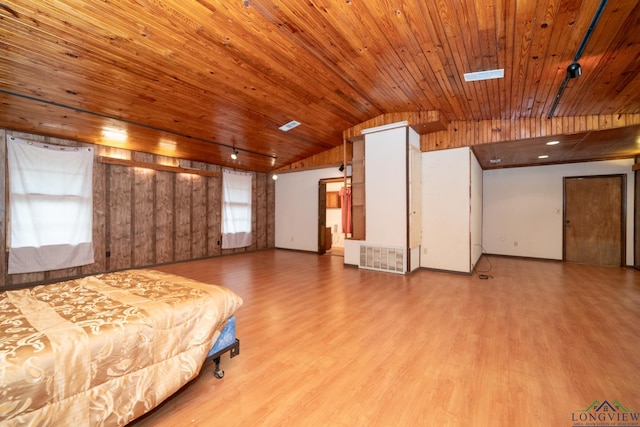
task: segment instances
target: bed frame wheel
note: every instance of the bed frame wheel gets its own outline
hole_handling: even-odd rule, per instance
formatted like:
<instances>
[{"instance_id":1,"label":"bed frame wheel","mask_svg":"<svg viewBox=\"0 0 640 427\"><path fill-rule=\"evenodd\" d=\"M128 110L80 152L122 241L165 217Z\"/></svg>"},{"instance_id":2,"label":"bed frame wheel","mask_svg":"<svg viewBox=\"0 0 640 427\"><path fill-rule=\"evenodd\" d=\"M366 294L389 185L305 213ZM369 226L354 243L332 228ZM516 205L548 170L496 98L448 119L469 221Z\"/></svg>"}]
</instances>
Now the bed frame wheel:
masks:
<instances>
[{"instance_id":1,"label":"bed frame wheel","mask_svg":"<svg viewBox=\"0 0 640 427\"><path fill-rule=\"evenodd\" d=\"M218 356L214 358L214 365L215 363L214 371L214 376L219 379L220 379L224 377L224 372L221 368L220 370L220 356Z\"/></svg>"},{"instance_id":2,"label":"bed frame wheel","mask_svg":"<svg viewBox=\"0 0 640 427\"><path fill-rule=\"evenodd\" d=\"M221 355L228 351L230 354L231 359L236 356L240 353L240 344L237 338L234 343L217 352L210 356L208 356L212 358L215 365L213 373L216 378L221 379L224 377L224 371L220 369L220 363Z\"/></svg>"}]
</instances>

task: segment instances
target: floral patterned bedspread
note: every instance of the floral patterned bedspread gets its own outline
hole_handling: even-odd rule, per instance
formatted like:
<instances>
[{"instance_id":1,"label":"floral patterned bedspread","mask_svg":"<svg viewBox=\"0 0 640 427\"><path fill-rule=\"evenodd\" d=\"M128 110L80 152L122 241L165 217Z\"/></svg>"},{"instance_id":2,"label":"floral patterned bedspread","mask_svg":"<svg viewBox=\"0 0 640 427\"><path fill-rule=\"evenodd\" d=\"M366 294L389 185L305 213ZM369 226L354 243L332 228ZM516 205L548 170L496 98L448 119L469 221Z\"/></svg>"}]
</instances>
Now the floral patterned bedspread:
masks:
<instances>
[{"instance_id":1,"label":"floral patterned bedspread","mask_svg":"<svg viewBox=\"0 0 640 427\"><path fill-rule=\"evenodd\" d=\"M228 289L152 270L127 270L25 289L0 292L0 425L123 425L152 409L198 374L208 353L228 318L243 304L241 298Z\"/></svg>"}]
</instances>

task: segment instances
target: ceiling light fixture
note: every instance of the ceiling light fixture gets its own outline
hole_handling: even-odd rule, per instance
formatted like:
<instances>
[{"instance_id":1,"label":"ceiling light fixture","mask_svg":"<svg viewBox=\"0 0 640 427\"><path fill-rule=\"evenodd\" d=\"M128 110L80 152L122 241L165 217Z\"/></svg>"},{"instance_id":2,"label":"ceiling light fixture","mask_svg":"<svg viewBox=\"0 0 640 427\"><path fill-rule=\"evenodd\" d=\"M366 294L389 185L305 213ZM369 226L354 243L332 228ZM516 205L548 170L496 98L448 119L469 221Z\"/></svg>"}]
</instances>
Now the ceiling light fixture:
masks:
<instances>
[{"instance_id":1,"label":"ceiling light fixture","mask_svg":"<svg viewBox=\"0 0 640 427\"><path fill-rule=\"evenodd\" d=\"M278 175L274 173L272 176L272 178L274 181L278 179Z\"/></svg>"},{"instance_id":2,"label":"ceiling light fixture","mask_svg":"<svg viewBox=\"0 0 640 427\"><path fill-rule=\"evenodd\" d=\"M577 62L581 56L592 33L603 12L608 0L601 0L599 5L585 34L571 64L567 68L565 76L562 82L548 114L547 118L551 118L554 114L556 108L569 80L577 77L581 75L581 68L578 62Z\"/></svg>"},{"instance_id":3,"label":"ceiling light fixture","mask_svg":"<svg viewBox=\"0 0 640 427\"><path fill-rule=\"evenodd\" d=\"M233 151L230 156L232 158L230 159L236 160L238 156L238 152L234 147Z\"/></svg>"},{"instance_id":4,"label":"ceiling light fixture","mask_svg":"<svg viewBox=\"0 0 640 427\"><path fill-rule=\"evenodd\" d=\"M103 138L109 141L114 142L123 142L127 141L127 131L122 129L115 128L111 128L107 127L108 128L103 128L101 133Z\"/></svg>"},{"instance_id":5,"label":"ceiling light fixture","mask_svg":"<svg viewBox=\"0 0 640 427\"><path fill-rule=\"evenodd\" d=\"M552 141L550 141L545 144L551 146L553 145L556 145L560 143L560 141L556 140Z\"/></svg>"},{"instance_id":6,"label":"ceiling light fixture","mask_svg":"<svg viewBox=\"0 0 640 427\"><path fill-rule=\"evenodd\" d=\"M570 78L575 78L579 77L582 73L580 64L576 62L572 62L567 68L567 76Z\"/></svg>"},{"instance_id":7,"label":"ceiling light fixture","mask_svg":"<svg viewBox=\"0 0 640 427\"><path fill-rule=\"evenodd\" d=\"M491 79L504 78L504 69L495 69L493 70L488 70L476 72L468 73L464 73L464 79L466 82L487 80Z\"/></svg>"},{"instance_id":8,"label":"ceiling light fixture","mask_svg":"<svg viewBox=\"0 0 640 427\"><path fill-rule=\"evenodd\" d=\"M540 155L539 154L538 159L545 159L549 157L548 155Z\"/></svg>"}]
</instances>

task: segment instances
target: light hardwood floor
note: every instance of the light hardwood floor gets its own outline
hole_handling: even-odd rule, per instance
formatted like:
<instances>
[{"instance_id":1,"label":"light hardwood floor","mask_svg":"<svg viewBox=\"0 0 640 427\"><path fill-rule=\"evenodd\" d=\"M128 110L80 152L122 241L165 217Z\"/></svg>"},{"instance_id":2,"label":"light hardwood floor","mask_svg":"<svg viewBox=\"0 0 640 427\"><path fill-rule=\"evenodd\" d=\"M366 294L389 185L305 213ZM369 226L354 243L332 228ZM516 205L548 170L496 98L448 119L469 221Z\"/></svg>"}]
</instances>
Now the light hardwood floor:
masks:
<instances>
[{"instance_id":1,"label":"light hardwood floor","mask_svg":"<svg viewBox=\"0 0 640 427\"><path fill-rule=\"evenodd\" d=\"M626 409L640 411L640 272L630 269L586 266L556 262L490 257L492 279L422 270L407 276L343 267L343 258L277 250L170 265L158 269L231 288L245 299L237 315L237 335L242 344L239 357L222 356L223 380L214 379L211 361L205 364L200 376L150 414L131 424L137 426L513 426L572 426L572 415L597 400L622 403ZM484 259L478 269L489 268Z\"/></svg>"}]
</instances>

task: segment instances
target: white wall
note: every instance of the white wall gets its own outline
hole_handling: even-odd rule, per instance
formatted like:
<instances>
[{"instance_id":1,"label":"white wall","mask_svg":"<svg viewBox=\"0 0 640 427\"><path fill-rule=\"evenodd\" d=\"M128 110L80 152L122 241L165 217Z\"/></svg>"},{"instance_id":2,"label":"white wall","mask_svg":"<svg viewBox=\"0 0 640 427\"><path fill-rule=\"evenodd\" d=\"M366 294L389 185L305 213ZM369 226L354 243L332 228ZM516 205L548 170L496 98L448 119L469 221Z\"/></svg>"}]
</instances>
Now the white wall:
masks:
<instances>
[{"instance_id":1,"label":"white wall","mask_svg":"<svg viewBox=\"0 0 640 427\"><path fill-rule=\"evenodd\" d=\"M488 170L484 172L483 187L483 243L486 253L562 260L563 226L562 221L563 203L563 177L616 174L627 174L626 217L627 221L626 250L628 266L633 264L633 184L632 159L508 169Z\"/></svg>"},{"instance_id":2,"label":"white wall","mask_svg":"<svg viewBox=\"0 0 640 427\"><path fill-rule=\"evenodd\" d=\"M365 160L366 242L370 244L392 246L406 247L407 237L407 175L406 171L407 147L407 133L406 126L394 129L373 133L365 135Z\"/></svg>"},{"instance_id":3,"label":"white wall","mask_svg":"<svg viewBox=\"0 0 640 427\"><path fill-rule=\"evenodd\" d=\"M422 232L422 154L420 150L420 136L413 128L408 128L409 156L409 230L409 240L408 245L410 253L409 264L409 270L413 271L419 268L420 264Z\"/></svg>"},{"instance_id":4,"label":"white wall","mask_svg":"<svg viewBox=\"0 0 640 427\"><path fill-rule=\"evenodd\" d=\"M343 173L336 167L306 171L280 174L275 187L275 248L282 248L317 252L318 248L318 186L320 179L342 177Z\"/></svg>"},{"instance_id":5,"label":"white wall","mask_svg":"<svg viewBox=\"0 0 640 427\"><path fill-rule=\"evenodd\" d=\"M463 148L425 152L422 158L423 181L422 226L423 231L421 265L423 267L469 273L471 269L470 262L471 257L470 244L470 211L471 207L470 192L471 173L470 150L467 146Z\"/></svg>"},{"instance_id":6,"label":"white wall","mask_svg":"<svg viewBox=\"0 0 640 427\"><path fill-rule=\"evenodd\" d=\"M475 155L470 150L471 172L470 170L471 184L471 189L470 193L471 199L470 225L471 237L471 260L472 272L482 254L483 242L482 230L483 222L483 171Z\"/></svg>"}]
</instances>

